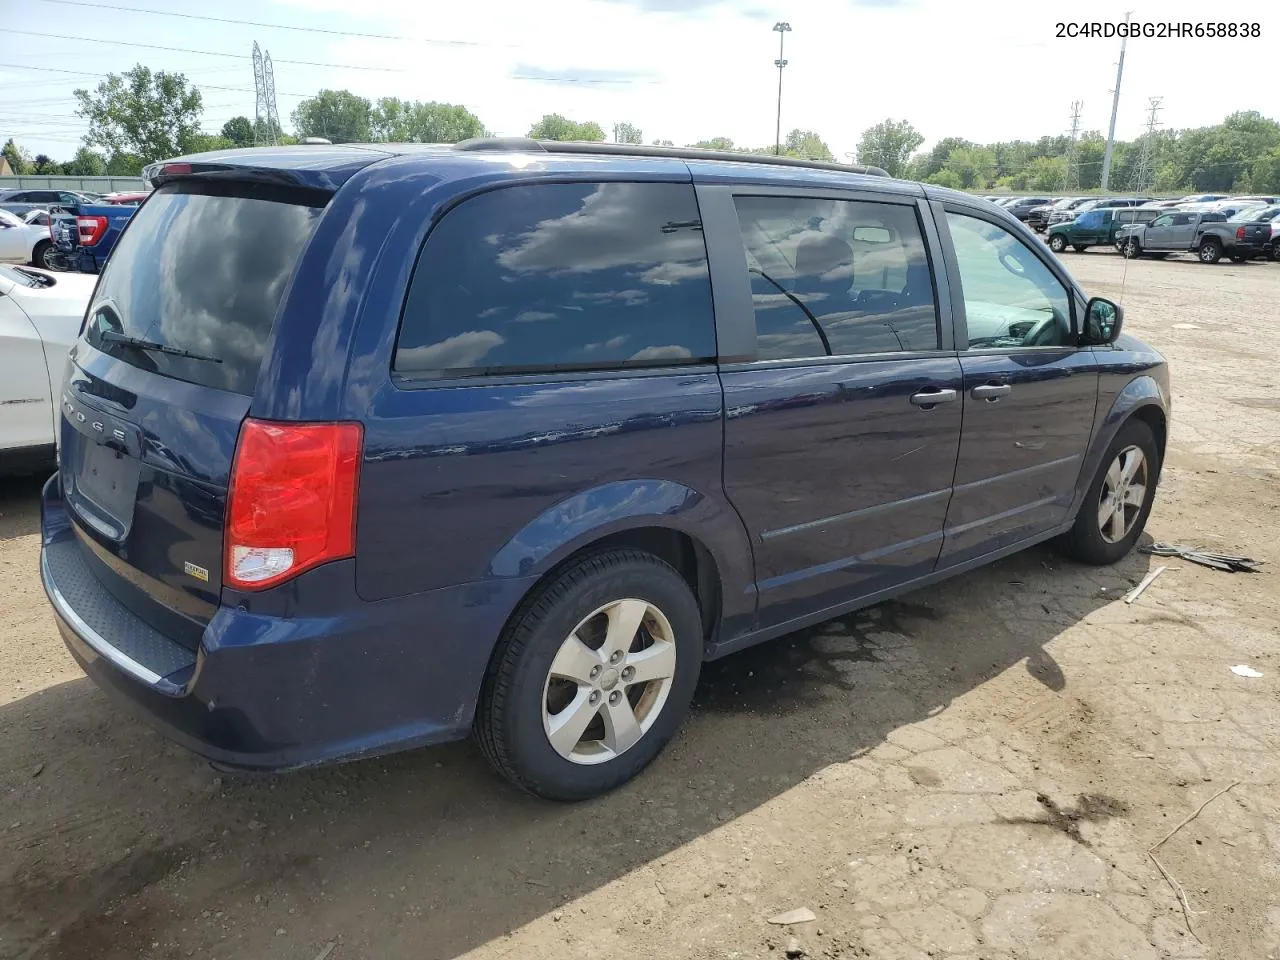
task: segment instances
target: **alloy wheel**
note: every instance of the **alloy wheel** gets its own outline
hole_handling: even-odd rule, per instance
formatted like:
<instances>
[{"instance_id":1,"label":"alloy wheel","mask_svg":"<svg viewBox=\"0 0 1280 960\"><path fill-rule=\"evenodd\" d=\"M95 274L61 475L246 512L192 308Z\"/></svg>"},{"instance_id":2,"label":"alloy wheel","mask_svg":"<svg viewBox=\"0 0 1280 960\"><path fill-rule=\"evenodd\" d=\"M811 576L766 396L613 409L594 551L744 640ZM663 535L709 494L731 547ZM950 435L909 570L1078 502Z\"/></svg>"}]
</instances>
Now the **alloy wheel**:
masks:
<instances>
[{"instance_id":1,"label":"alloy wheel","mask_svg":"<svg viewBox=\"0 0 1280 960\"><path fill-rule=\"evenodd\" d=\"M1101 536L1107 543L1116 543L1125 538L1132 530L1145 502L1148 483L1148 473L1146 457L1138 446L1128 446L1119 452L1108 469L1103 481L1098 506L1098 523Z\"/></svg>"},{"instance_id":2,"label":"alloy wheel","mask_svg":"<svg viewBox=\"0 0 1280 960\"><path fill-rule=\"evenodd\" d=\"M549 743L561 757L578 764L594 764L609 761L630 749L647 733L661 713L670 692L676 671L677 651L673 630L666 616L656 605L640 599L621 599L602 606L583 619L561 645L551 665L544 687L542 721Z\"/></svg>"}]
</instances>

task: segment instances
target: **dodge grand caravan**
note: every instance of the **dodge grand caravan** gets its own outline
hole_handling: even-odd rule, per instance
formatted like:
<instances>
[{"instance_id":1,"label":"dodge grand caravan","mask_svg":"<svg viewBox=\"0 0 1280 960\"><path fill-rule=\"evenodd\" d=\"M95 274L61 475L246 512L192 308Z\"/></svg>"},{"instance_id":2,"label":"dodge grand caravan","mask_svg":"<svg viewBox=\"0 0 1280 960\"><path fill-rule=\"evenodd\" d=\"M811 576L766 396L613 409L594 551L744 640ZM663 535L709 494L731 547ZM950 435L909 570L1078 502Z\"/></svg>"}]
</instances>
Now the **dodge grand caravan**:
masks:
<instances>
[{"instance_id":1,"label":"dodge grand caravan","mask_svg":"<svg viewBox=\"0 0 1280 960\"><path fill-rule=\"evenodd\" d=\"M1052 539L1084 563L1114 563L1132 548L1149 515L1164 452L1169 390L1163 358L1122 331L1119 307L1087 295L1025 226L985 201L861 168L637 147L490 140L424 147L305 146L192 155L149 169L155 190L131 220L99 282L69 358L62 404L60 469L43 491L42 579L69 649L93 680L180 742L224 767L282 770L476 735L494 766L523 789L554 799L586 798L634 777L675 733L704 662Z\"/></svg>"}]
</instances>

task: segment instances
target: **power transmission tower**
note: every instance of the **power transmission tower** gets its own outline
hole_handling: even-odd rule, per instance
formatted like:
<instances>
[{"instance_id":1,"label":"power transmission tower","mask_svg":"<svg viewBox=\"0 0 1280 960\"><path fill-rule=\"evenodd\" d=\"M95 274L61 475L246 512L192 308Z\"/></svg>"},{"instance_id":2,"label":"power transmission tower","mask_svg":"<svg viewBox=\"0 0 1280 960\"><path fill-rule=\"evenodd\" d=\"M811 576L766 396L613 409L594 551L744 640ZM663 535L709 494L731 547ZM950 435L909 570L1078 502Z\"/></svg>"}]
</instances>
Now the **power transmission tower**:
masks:
<instances>
[{"instance_id":1,"label":"power transmission tower","mask_svg":"<svg viewBox=\"0 0 1280 960\"><path fill-rule=\"evenodd\" d=\"M254 145L277 145L280 131L280 125L277 109L272 62L269 53L264 54L255 40L253 47L252 57L255 86L255 106Z\"/></svg>"},{"instance_id":2,"label":"power transmission tower","mask_svg":"<svg viewBox=\"0 0 1280 960\"><path fill-rule=\"evenodd\" d=\"M1076 153L1083 101L1073 101L1071 107L1071 124L1069 132L1069 141L1065 158L1065 166L1061 191L1065 194L1078 189L1078 167L1076 161Z\"/></svg>"},{"instance_id":3,"label":"power transmission tower","mask_svg":"<svg viewBox=\"0 0 1280 960\"><path fill-rule=\"evenodd\" d=\"M1154 183L1154 166L1153 162L1156 143L1156 129L1160 124L1157 117L1161 109L1162 97L1149 97L1149 104L1146 131L1141 144L1141 150L1133 178L1131 188L1136 192L1150 191Z\"/></svg>"}]
</instances>

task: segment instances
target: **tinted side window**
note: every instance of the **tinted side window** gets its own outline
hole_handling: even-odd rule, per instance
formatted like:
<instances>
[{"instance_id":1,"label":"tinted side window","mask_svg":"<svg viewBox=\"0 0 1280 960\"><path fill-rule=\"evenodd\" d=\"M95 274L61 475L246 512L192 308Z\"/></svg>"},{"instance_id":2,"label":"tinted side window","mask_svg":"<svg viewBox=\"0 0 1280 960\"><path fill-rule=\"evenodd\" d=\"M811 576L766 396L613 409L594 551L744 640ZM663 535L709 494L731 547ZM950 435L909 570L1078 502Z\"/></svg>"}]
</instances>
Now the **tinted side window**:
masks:
<instances>
[{"instance_id":1,"label":"tinted side window","mask_svg":"<svg viewBox=\"0 0 1280 960\"><path fill-rule=\"evenodd\" d=\"M1065 287L1039 257L1018 238L1000 226L978 218L949 212L947 218L958 264L968 330L968 346L1007 348L1065 346L1073 343L1070 295Z\"/></svg>"},{"instance_id":2,"label":"tinted side window","mask_svg":"<svg viewBox=\"0 0 1280 960\"><path fill-rule=\"evenodd\" d=\"M915 207L882 203L794 197L736 197L735 201L750 272L760 360L939 349L938 319L929 264Z\"/></svg>"},{"instance_id":3,"label":"tinted side window","mask_svg":"<svg viewBox=\"0 0 1280 960\"><path fill-rule=\"evenodd\" d=\"M435 376L676 364L715 358L715 335L705 246L692 184L656 183L530 184L494 190L467 200L445 215L429 236L410 283L394 364L396 370Z\"/></svg>"}]
</instances>

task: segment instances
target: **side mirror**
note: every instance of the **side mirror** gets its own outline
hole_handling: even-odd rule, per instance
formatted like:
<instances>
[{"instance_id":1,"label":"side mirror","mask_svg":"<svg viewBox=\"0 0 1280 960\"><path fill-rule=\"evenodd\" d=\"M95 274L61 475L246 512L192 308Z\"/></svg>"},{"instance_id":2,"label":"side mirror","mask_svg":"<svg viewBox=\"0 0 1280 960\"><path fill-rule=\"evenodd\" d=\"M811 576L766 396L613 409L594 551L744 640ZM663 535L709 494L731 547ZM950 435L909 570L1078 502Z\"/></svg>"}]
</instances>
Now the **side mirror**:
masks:
<instances>
[{"instance_id":1,"label":"side mirror","mask_svg":"<svg viewBox=\"0 0 1280 960\"><path fill-rule=\"evenodd\" d=\"M1102 345L1114 343L1120 335L1123 324L1123 309L1118 305L1104 298L1094 297L1089 300L1086 307L1085 340L1089 345Z\"/></svg>"}]
</instances>

